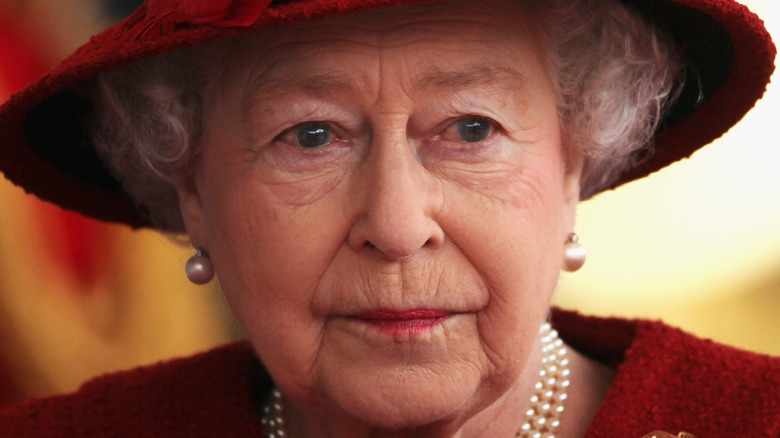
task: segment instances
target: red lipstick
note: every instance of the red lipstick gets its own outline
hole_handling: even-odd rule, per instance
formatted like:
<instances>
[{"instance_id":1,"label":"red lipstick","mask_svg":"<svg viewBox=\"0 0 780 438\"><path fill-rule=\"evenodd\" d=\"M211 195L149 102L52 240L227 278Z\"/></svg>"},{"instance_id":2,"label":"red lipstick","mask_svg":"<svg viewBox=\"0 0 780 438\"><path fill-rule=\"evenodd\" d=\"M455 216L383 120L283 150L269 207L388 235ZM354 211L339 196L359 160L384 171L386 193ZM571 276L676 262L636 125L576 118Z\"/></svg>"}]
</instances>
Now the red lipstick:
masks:
<instances>
[{"instance_id":1,"label":"red lipstick","mask_svg":"<svg viewBox=\"0 0 780 438\"><path fill-rule=\"evenodd\" d=\"M383 333L397 335L401 334L412 335L416 335L425 333L429 331L434 327L440 324L451 315L451 311L428 309L412 309L403 311L395 310L378 310L357 315L356 318L370 325L374 328Z\"/></svg>"}]
</instances>

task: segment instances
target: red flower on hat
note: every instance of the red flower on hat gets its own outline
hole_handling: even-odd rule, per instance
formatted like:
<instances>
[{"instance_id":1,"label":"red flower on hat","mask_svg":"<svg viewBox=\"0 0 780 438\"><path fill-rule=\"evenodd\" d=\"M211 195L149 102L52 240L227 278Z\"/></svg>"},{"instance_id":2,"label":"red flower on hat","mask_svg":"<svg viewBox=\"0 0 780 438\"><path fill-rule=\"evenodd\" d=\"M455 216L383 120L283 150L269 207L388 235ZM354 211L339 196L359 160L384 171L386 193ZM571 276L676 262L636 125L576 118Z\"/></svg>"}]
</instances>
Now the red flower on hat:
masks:
<instances>
[{"instance_id":1,"label":"red flower on hat","mask_svg":"<svg viewBox=\"0 0 780 438\"><path fill-rule=\"evenodd\" d=\"M147 39L152 39L175 28L177 24L204 25L223 27L243 27L252 25L256 21L271 2L271 0L149 0L129 20L128 25L141 27L136 34L136 38Z\"/></svg>"}]
</instances>

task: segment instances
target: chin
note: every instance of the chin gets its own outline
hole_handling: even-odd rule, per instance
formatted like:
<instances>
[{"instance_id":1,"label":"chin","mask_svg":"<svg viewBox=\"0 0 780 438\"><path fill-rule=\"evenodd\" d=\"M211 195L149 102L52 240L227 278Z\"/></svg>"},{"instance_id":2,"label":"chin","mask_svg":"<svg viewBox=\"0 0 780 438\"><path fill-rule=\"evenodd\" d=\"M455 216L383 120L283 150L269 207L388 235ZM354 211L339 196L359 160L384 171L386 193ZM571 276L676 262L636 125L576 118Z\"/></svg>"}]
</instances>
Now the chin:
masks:
<instances>
[{"instance_id":1,"label":"chin","mask_svg":"<svg viewBox=\"0 0 780 438\"><path fill-rule=\"evenodd\" d=\"M479 409L481 404L487 404L484 386L480 385L480 378L470 375L473 371L457 373L437 373L430 370L420 370L408 369L398 373L385 373L379 375L366 373L364 378L353 378L351 385L340 384L329 396L349 417L363 423L368 427L387 430L445 428Z\"/></svg>"},{"instance_id":2,"label":"chin","mask_svg":"<svg viewBox=\"0 0 780 438\"><path fill-rule=\"evenodd\" d=\"M372 403L360 403L350 406L348 414L369 428L381 430L409 430L442 428L455 422L461 415L462 407L452 403L429 403L411 402L407 400L407 402L390 406L383 403L378 407ZM425 437L429 434L421 434Z\"/></svg>"}]
</instances>

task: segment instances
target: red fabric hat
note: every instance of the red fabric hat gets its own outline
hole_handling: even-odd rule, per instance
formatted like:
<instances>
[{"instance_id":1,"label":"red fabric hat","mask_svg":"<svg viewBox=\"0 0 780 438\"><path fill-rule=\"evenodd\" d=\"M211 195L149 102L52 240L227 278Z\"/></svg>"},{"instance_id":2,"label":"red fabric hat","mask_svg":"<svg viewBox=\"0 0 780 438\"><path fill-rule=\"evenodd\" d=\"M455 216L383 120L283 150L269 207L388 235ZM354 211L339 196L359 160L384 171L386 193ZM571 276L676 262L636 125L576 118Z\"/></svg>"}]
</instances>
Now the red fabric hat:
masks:
<instances>
[{"instance_id":1,"label":"red fabric hat","mask_svg":"<svg viewBox=\"0 0 780 438\"><path fill-rule=\"evenodd\" d=\"M134 227L150 226L118 183L103 166L83 132L82 123L89 104L70 91L71 87L98 74L144 58L238 34L360 10L414 2L418 0L149 0L129 18L92 39L48 74L13 97L0 108L0 169L8 179L41 198L101 220L124 223ZM684 157L719 137L740 120L763 94L774 69L775 47L761 20L745 7L732 0L622 0L670 31L684 53L690 76L680 97L656 135L653 155L620 177L613 187L640 178Z\"/></svg>"}]
</instances>

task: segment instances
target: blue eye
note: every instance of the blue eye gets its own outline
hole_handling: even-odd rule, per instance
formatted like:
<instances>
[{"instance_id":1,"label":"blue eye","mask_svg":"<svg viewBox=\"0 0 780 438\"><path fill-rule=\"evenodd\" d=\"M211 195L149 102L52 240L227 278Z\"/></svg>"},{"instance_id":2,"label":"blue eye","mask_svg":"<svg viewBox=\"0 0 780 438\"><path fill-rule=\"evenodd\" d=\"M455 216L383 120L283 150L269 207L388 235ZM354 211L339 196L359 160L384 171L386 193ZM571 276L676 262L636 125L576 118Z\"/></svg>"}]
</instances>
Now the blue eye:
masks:
<instances>
[{"instance_id":1,"label":"blue eye","mask_svg":"<svg viewBox=\"0 0 780 438\"><path fill-rule=\"evenodd\" d=\"M491 123L488 119L481 117L469 117L471 118L461 119L456 123L458 135L463 142L474 143L482 141L489 137L492 132L492 127Z\"/></svg>"},{"instance_id":2,"label":"blue eye","mask_svg":"<svg viewBox=\"0 0 780 438\"><path fill-rule=\"evenodd\" d=\"M297 128L297 140L300 145L305 148L317 148L326 146L332 142L332 131L326 124L320 123L308 123Z\"/></svg>"}]
</instances>

